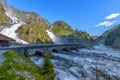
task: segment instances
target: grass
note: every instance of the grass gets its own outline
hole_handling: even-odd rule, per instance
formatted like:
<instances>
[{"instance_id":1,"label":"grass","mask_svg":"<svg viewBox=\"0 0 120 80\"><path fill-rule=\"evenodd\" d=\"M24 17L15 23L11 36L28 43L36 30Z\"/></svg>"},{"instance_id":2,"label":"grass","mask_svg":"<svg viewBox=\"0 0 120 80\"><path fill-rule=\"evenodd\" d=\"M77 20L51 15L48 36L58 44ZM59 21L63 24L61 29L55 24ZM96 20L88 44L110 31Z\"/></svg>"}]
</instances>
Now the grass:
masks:
<instances>
[{"instance_id":1,"label":"grass","mask_svg":"<svg viewBox=\"0 0 120 80\"><path fill-rule=\"evenodd\" d=\"M18 53L14 51L7 51L3 54L5 58L5 60L1 66L0 67L0 80L55 80L53 79L46 79L45 77L51 74L48 73L43 73L45 69L43 68L45 67L41 68L37 66L29 59L25 57L21 54Z\"/></svg>"}]
</instances>

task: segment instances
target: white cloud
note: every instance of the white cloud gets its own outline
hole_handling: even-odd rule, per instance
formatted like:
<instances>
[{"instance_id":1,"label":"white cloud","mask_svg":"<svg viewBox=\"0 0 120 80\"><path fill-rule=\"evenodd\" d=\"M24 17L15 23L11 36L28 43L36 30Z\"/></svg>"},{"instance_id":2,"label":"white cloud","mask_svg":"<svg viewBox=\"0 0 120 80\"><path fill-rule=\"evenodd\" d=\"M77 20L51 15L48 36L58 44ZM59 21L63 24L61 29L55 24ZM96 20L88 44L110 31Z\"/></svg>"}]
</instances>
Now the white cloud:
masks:
<instances>
[{"instance_id":1,"label":"white cloud","mask_svg":"<svg viewBox=\"0 0 120 80\"><path fill-rule=\"evenodd\" d=\"M107 27L112 25L118 21L105 21L103 22L102 22L94 26L106 26Z\"/></svg>"},{"instance_id":2,"label":"white cloud","mask_svg":"<svg viewBox=\"0 0 120 80\"><path fill-rule=\"evenodd\" d=\"M113 13L104 18L107 20L115 18L119 16L120 16L120 13Z\"/></svg>"}]
</instances>

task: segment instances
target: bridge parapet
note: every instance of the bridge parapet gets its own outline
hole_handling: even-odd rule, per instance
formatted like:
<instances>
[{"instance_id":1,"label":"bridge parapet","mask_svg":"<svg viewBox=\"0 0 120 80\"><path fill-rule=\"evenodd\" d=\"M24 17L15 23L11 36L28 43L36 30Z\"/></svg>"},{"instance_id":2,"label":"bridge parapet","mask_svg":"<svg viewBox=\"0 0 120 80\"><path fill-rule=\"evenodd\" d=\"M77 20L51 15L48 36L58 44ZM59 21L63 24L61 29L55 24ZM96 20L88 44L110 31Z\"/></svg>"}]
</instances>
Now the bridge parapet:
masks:
<instances>
[{"instance_id":1,"label":"bridge parapet","mask_svg":"<svg viewBox=\"0 0 120 80\"><path fill-rule=\"evenodd\" d=\"M45 45L37 44L26 44L28 45L24 45L12 46L0 47L0 50L14 50L24 53L26 57L27 56L32 55L36 53L36 51L40 51L38 52L45 54L43 53L55 51L62 52L63 50L68 51L72 49L75 50L85 47L85 45L83 44L43 44Z\"/></svg>"}]
</instances>

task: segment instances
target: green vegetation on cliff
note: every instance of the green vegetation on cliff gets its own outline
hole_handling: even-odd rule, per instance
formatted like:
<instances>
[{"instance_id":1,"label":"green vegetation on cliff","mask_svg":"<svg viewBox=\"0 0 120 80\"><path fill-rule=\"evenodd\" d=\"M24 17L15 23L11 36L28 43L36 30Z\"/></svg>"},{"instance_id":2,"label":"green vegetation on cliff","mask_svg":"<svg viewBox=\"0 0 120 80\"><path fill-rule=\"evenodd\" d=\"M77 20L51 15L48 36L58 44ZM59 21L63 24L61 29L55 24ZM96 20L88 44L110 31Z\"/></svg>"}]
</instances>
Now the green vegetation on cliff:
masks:
<instances>
[{"instance_id":1,"label":"green vegetation on cliff","mask_svg":"<svg viewBox=\"0 0 120 80\"><path fill-rule=\"evenodd\" d=\"M104 32L101 36L101 37L105 37L109 35L109 33L118 28L120 25L117 25L112 28Z\"/></svg>"},{"instance_id":2,"label":"green vegetation on cliff","mask_svg":"<svg viewBox=\"0 0 120 80\"><path fill-rule=\"evenodd\" d=\"M60 35L69 35L73 34L73 30L72 29L68 24L63 21L55 21L57 22L53 23L53 29L52 30L54 34L59 36Z\"/></svg>"},{"instance_id":3,"label":"green vegetation on cliff","mask_svg":"<svg viewBox=\"0 0 120 80\"><path fill-rule=\"evenodd\" d=\"M7 51L3 54L5 58L5 60L1 66L0 67L0 80L54 80L55 75L54 71L53 66L48 60L50 60L50 58L49 57L45 57L45 59L43 60L45 60L43 64L43 68L41 68L35 65L31 60L16 52L12 51Z\"/></svg>"},{"instance_id":4,"label":"green vegetation on cliff","mask_svg":"<svg viewBox=\"0 0 120 80\"><path fill-rule=\"evenodd\" d=\"M120 25L116 25L118 26L112 27L115 29L110 30L109 34L107 35L105 41L105 45L112 46L110 47L120 48Z\"/></svg>"},{"instance_id":5,"label":"green vegetation on cliff","mask_svg":"<svg viewBox=\"0 0 120 80\"><path fill-rule=\"evenodd\" d=\"M3 4L8 11L8 14L10 10L10 14L15 17L24 22L26 23L17 30L17 31L19 35L22 39L27 41L31 43L37 43L35 42L46 43L51 42L51 40L48 35L46 31L47 28L48 30L51 26L49 22L43 18L39 16L39 15L34 12L27 12L19 10L10 5L5 1L0 1L0 3L3 3L1 4L0 5L0 25L6 26L4 25L7 23L9 23L9 19L5 13L5 11L3 7ZM3 27L0 27L1 30Z\"/></svg>"},{"instance_id":6,"label":"green vegetation on cliff","mask_svg":"<svg viewBox=\"0 0 120 80\"><path fill-rule=\"evenodd\" d=\"M4 25L8 23L9 19L7 15L6 16L5 11L3 6L0 2L0 25Z\"/></svg>"},{"instance_id":7,"label":"green vegetation on cliff","mask_svg":"<svg viewBox=\"0 0 120 80\"><path fill-rule=\"evenodd\" d=\"M51 64L50 55L48 54L46 54L44 60L44 61L42 72L43 76L44 74L45 80L54 80L55 76L55 73L53 64Z\"/></svg>"},{"instance_id":8,"label":"green vegetation on cliff","mask_svg":"<svg viewBox=\"0 0 120 80\"><path fill-rule=\"evenodd\" d=\"M60 36L61 40L66 43L68 42L71 43L69 42L76 43L91 43L93 40L91 36L87 33L84 31L73 30L71 27L72 26L70 26L66 23L63 21L55 21L57 22L53 23L53 28L52 29L53 33L57 36Z\"/></svg>"},{"instance_id":9,"label":"green vegetation on cliff","mask_svg":"<svg viewBox=\"0 0 120 80\"><path fill-rule=\"evenodd\" d=\"M78 37L79 38L81 43L90 43L94 40L93 39L87 32L83 31L79 30L81 31L75 30L74 32L74 36Z\"/></svg>"},{"instance_id":10,"label":"green vegetation on cliff","mask_svg":"<svg viewBox=\"0 0 120 80\"><path fill-rule=\"evenodd\" d=\"M41 42L42 43L46 43L51 42L51 40L48 35L46 31L45 30L51 27L50 26L50 25L47 21L40 17L35 13L28 13L29 17L27 21L26 20L26 24L21 27L18 31L18 32L23 39L31 43Z\"/></svg>"}]
</instances>

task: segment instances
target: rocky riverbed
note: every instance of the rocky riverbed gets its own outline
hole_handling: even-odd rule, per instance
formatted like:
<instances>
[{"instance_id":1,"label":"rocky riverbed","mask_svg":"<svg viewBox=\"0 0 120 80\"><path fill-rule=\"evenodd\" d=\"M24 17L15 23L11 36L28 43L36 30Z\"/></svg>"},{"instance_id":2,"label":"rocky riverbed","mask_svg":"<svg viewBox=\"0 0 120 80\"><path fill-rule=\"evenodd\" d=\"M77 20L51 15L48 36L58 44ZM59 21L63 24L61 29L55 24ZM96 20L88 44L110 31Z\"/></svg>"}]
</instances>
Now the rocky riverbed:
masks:
<instances>
[{"instance_id":1,"label":"rocky riverbed","mask_svg":"<svg viewBox=\"0 0 120 80\"><path fill-rule=\"evenodd\" d=\"M81 50L78 52L74 51L61 53L52 53L53 57L52 56L52 60L51 60L55 67L56 75L57 73L56 80L98 80L96 79L101 80L120 80L120 57L116 57L111 55L109 55L105 52L106 53L100 53L92 52L93 48L95 51L97 48L97 51L101 50L101 51L103 50L98 48L100 45L98 47L96 46L91 49L85 50L87 49L82 49L82 52ZM37 57L32 57L31 60L35 62L35 65L36 63L39 67L42 63L42 58ZM111 48L107 48L108 51ZM114 51L113 49L113 53L114 55ZM103 49L105 49L104 47Z\"/></svg>"}]
</instances>

